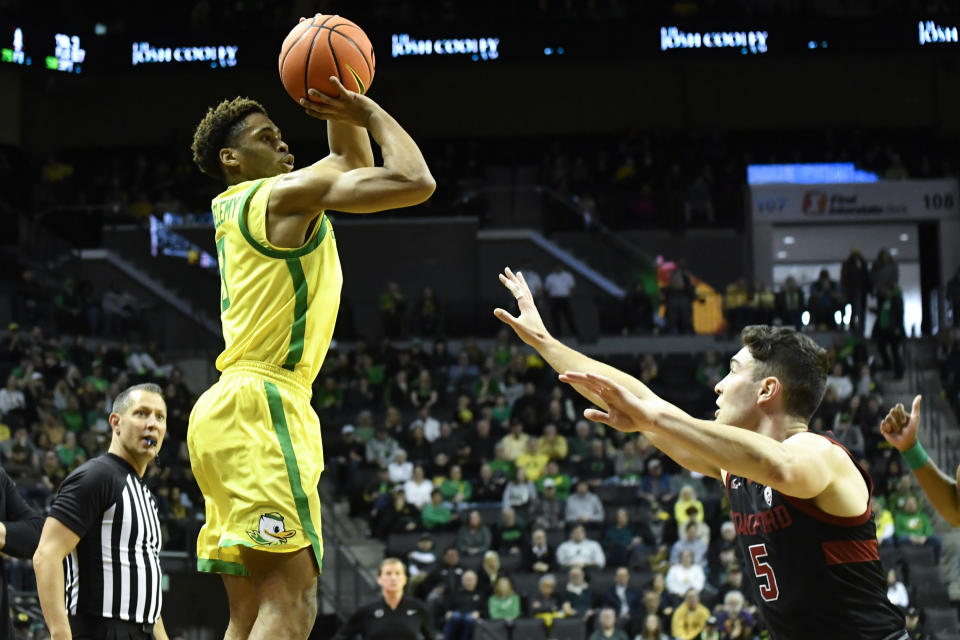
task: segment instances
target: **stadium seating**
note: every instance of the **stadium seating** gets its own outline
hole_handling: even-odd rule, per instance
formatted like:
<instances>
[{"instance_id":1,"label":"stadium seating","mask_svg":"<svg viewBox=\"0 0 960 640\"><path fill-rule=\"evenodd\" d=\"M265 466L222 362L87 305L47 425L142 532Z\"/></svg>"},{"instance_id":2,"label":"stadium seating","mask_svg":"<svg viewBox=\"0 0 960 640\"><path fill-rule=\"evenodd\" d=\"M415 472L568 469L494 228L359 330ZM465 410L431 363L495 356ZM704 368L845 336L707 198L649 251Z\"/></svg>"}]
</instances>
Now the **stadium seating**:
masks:
<instances>
[{"instance_id":1,"label":"stadium seating","mask_svg":"<svg viewBox=\"0 0 960 640\"><path fill-rule=\"evenodd\" d=\"M550 632L550 636L551 640L585 640L586 636L586 624L583 618L576 617L572 618L558 618L553 621Z\"/></svg>"},{"instance_id":2,"label":"stadium seating","mask_svg":"<svg viewBox=\"0 0 960 640\"><path fill-rule=\"evenodd\" d=\"M531 618L520 618L515 621L512 636L516 640L548 640L547 631L543 621L539 619Z\"/></svg>"},{"instance_id":3,"label":"stadium seating","mask_svg":"<svg viewBox=\"0 0 960 640\"><path fill-rule=\"evenodd\" d=\"M953 609L949 607L926 607L923 611L923 627L926 632L934 635L939 639L942 632L955 634L960 632L960 626L958 623L957 612Z\"/></svg>"},{"instance_id":4,"label":"stadium seating","mask_svg":"<svg viewBox=\"0 0 960 640\"><path fill-rule=\"evenodd\" d=\"M474 631L473 640L510 640L508 629L506 623L502 620L489 620L481 618L477 622Z\"/></svg>"}]
</instances>

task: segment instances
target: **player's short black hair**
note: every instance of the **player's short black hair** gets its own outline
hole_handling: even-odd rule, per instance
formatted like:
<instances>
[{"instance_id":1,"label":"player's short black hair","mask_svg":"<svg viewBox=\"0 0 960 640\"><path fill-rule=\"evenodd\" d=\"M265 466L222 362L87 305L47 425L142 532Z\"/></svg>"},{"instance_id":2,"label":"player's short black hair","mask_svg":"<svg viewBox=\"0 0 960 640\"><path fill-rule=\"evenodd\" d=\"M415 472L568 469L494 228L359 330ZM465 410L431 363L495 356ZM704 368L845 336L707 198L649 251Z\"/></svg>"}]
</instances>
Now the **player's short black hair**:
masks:
<instances>
[{"instance_id":1,"label":"player's short black hair","mask_svg":"<svg viewBox=\"0 0 960 640\"><path fill-rule=\"evenodd\" d=\"M790 327L773 327L765 325L752 325L744 328L741 335L744 346L748 348L754 360L754 381L769 376L777 378L783 386L784 400L784 409L788 414L810 420L822 400L826 385L826 378L831 359L828 352L815 343L812 339Z\"/></svg>"},{"instance_id":2,"label":"player's short black hair","mask_svg":"<svg viewBox=\"0 0 960 640\"><path fill-rule=\"evenodd\" d=\"M249 114L258 112L267 115L265 108L258 102L252 99L239 96L230 100L224 100L214 107L209 109L195 130L191 148L194 161L203 173L218 180L224 176L219 158L219 151L225 147L236 126Z\"/></svg>"}]
</instances>

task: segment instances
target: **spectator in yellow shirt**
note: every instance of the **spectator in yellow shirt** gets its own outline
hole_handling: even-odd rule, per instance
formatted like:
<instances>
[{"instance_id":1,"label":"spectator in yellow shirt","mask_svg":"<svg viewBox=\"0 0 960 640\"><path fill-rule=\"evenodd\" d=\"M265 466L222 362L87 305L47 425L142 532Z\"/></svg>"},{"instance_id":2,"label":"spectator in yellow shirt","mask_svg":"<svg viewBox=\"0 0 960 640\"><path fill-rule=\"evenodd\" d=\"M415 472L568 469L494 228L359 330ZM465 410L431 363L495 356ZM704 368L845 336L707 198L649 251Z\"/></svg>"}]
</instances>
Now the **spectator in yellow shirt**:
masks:
<instances>
[{"instance_id":1,"label":"spectator in yellow shirt","mask_svg":"<svg viewBox=\"0 0 960 640\"><path fill-rule=\"evenodd\" d=\"M564 460L568 454L568 444L563 436L558 434L556 425L552 423L548 423L544 428L544 434L539 440L538 449L540 453L547 455L550 460Z\"/></svg>"},{"instance_id":2,"label":"spectator in yellow shirt","mask_svg":"<svg viewBox=\"0 0 960 640\"><path fill-rule=\"evenodd\" d=\"M516 458L516 462L517 466L524 469L528 480L535 483L543 473L550 459L547 455L539 451L537 438L527 438L526 451Z\"/></svg>"},{"instance_id":3,"label":"spectator in yellow shirt","mask_svg":"<svg viewBox=\"0 0 960 640\"><path fill-rule=\"evenodd\" d=\"M687 510L691 505L697 508L699 522L704 522L704 510L702 502L699 500L692 485L683 485L674 506L674 515L679 528L685 526L690 517L687 514Z\"/></svg>"},{"instance_id":4,"label":"spectator in yellow shirt","mask_svg":"<svg viewBox=\"0 0 960 640\"><path fill-rule=\"evenodd\" d=\"M705 628L707 619L711 617L710 611L699 601L699 596L695 590L691 589L686 592L683 603L673 612L671 627L673 636L680 640L695 640Z\"/></svg>"},{"instance_id":5,"label":"spectator in yellow shirt","mask_svg":"<svg viewBox=\"0 0 960 640\"><path fill-rule=\"evenodd\" d=\"M510 432L501 440L504 448L505 457L509 460L516 461L518 457L526 452L529 436L524 431L523 423L520 420L516 419L511 422Z\"/></svg>"},{"instance_id":6,"label":"spectator in yellow shirt","mask_svg":"<svg viewBox=\"0 0 960 640\"><path fill-rule=\"evenodd\" d=\"M879 544L893 544L895 531L894 517L891 511L884 506L875 498L873 498L873 515L875 522L877 539Z\"/></svg>"}]
</instances>

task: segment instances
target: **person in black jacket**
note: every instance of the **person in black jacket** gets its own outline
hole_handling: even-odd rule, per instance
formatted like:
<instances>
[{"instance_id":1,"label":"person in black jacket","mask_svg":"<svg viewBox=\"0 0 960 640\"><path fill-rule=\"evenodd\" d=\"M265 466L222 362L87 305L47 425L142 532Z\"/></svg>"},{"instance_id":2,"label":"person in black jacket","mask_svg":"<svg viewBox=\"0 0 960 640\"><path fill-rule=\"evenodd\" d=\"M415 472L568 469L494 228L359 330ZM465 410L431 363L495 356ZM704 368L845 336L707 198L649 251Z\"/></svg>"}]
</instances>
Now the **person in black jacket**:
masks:
<instances>
[{"instance_id":1,"label":"person in black jacket","mask_svg":"<svg viewBox=\"0 0 960 640\"><path fill-rule=\"evenodd\" d=\"M896 379L902 379L904 375L904 364L902 354L903 344L905 336L904 317L904 305L902 293L895 282L893 285L880 291L878 295L877 317L873 330L873 337L882 360L884 371L892 368Z\"/></svg>"},{"instance_id":2,"label":"person in black jacket","mask_svg":"<svg viewBox=\"0 0 960 640\"><path fill-rule=\"evenodd\" d=\"M447 611L445 615L444 640L471 640L474 627L487 605L485 596L478 587L478 578L476 573L470 569L462 574L460 587L448 595L445 605Z\"/></svg>"},{"instance_id":3,"label":"person in black jacket","mask_svg":"<svg viewBox=\"0 0 960 640\"><path fill-rule=\"evenodd\" d=\"M641 604L641 595L639 591L629 585L630 579L630 574L627 567L619 567L615 574L615 583L602 595L601 606L611 608L616 612L617 617L625 621L630 621L633 615L639 608Z\"/></svg>"},{"instance_id":4,"label":"person in black jacket","mask_svg":"<svg viewBox=\"0 0 960 640\"><path fill-rule=\"evenodd\" d=\"M387 558L381 562L378 572L377 581L381 588L381 598L358 608L341 629L340 627L333 640L351 640L359 635L363 640L417 640L421 637L425 640L434 640L434 629L431 617L426 605L421 601L404 595L404 590L407 580L406 570L402 561L397 558Z\"/></svg>"},{"instance_id":5,"label":"person in black jacket","mask_svg":"<svg viewBox=\"0 0 960 640\"><path fill-rule=\"evenodd\" d=\"M525 548L525 563L526 570L534 573L543 574L550 572L555 566L555 551L548 545L546 533L543 529L537 529L532 532L531 540Z\"/></svg>"},{"instance_id":6,"label":"person in black jacket","mask_svg":"<svg viewBox=\"0 0 960 640\"><path fill-rule=\"evenodd\" d=\"M23 559L30 559L35 551L40 538L43 522L42 514L28 505L21 496L14 483L4 470L0 467L0 550L5 555ZM0 624L0 640L6 640L15 638L9 614L10 609L7 586L6 563L0 562L0 610L6 617L6 621Z\"/></svg>"}]
</instances>

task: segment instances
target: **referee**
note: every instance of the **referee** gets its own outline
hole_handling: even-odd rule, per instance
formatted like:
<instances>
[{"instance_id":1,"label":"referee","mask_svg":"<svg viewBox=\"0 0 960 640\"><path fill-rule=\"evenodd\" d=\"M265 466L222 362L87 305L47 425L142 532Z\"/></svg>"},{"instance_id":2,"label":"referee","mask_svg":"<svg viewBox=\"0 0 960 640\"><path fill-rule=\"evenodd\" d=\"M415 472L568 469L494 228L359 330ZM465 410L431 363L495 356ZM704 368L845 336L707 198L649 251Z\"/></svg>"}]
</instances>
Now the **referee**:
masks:
<instances>
[{"instance_id":1,"label":"referee","mask_svg":"<svg viewBox=\"0 0 960 640\"><path fill-rule=\"evenodd\" d=\"M154 498L141 479L149 463L159 452L166 430L166 407L159 385L139 384L120 392L114 401L109 420L113 433L108 452L83 464L65 478L52 504L33 560L41 606L52 640L112 640L169 640L160 617L161 606L160 525Z\"/></svg>"},{"instance_id":2,"label":"referee","mask_svg":"<svg viewBox=\"0 0 960 640\"><path fill-rule=\"evenodd\" d=\"M425 604L418 599L404 597L404 588L407 582L406 568L402 561L396 558L386 558L380 565L377 581L381 588L382 597L376 601L360 607L337 633L333 640L352 640L358 635L364 640L417 640L421 637L425 640L434 640L433 622Z\"/></svg>"}]
</instances>

